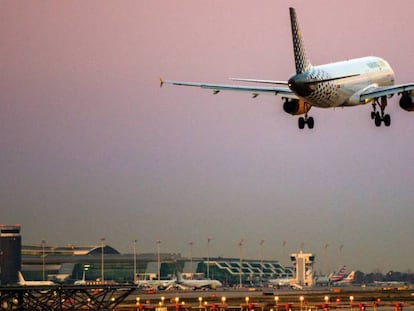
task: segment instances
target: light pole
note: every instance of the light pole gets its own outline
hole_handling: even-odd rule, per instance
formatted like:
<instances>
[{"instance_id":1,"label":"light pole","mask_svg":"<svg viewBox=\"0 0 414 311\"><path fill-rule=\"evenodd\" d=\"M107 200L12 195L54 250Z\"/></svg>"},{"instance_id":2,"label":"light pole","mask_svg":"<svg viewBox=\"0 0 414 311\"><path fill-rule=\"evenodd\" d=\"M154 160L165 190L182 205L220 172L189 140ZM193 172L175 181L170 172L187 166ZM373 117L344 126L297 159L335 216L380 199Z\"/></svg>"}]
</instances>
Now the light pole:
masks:
<instances>
[{"instance_id":1,"label":"light pole","mask_svg":"<svg viewBox=\"0 0 414 311\"><path fill-rule=\"evenodd\" d=\"M136 284L137 278L136 279L137 273L137 261L136 263L137 259L137 240L134 240L133 243L134 259L133 265L134 269L134 274L133 278L134 284Z\"/></svg>"},{"instance_id":2,"label":"light pole","mask_svg":"<svg viewBox=\"0 0 414 311\"><path fill-rule=\"evenodd\" d=\"M105 238L101 238L101 281L103 285L104 283L104 248Z\"/></svg>"},{"instance_id":3,"label":"light pole","mask_svg":"<svg viewBox=\"0 0 414 311\"><path fill-rule=\"evenodd\" d=\"M212 239L210 236L207 239L207 278L210 279L210 268L209 270L210 262L210 243Z\"/></svg>"},{"instance_id":4,"label":"light pole","mask_svg":"<svg viewBox=\"0 0 414 311\"><path fill-rule=\"evenodd\" d=\"M263 279L263 245L265 241L263 240L261 240L260 243L260 254L261 260L260 277L260 286L263 286L262 277Z\"/></svg>"},{"instance_id":5,"label":"light pole","mask_svg":"<svg viewBox=\"0 0 414 311\"><path fill-rule=\"evenodd\" d=\"M160 258L160 248L161 240L158 239L156 242L157 246L157 262L158 266L157 267L158 281L158 285L160 285L160 271L161 267Z\"/></svg>"},{"instance_id":6,"label":"light pole","mask_svg":"<svg viewBox=\"0 0 414 311\"><path fill-rule=\"evenodd\" d=\"M42 276L44 282L45 280L45 245L46 241L43 239L42 241L41 239L42 253Z\"/></svg>"},{"instance_id":7,"label":"light pole","mask_svg":"<svg viewBox=\"0 0 414 311\"><path fill-rule=\"evenodd\" d=\"M193 241L191 241L187 244L189 244L190 250L190 267L191 277L189 278L193 279L193 260L192 253Z\"/></svg>"},{"instance_id":8,"label":"light pole","mask_svg":"<svg viewBox=\"0 0 414 311\"><path fill-rule=\"evenodd\" d=\"M350 302L350 311L354 310L353 309L353 306L354 296L350 296L349 298Z\"/></svg>"},{"instance_id":9,"label":"light pole","mask_svg":"<svg viewBox=\"0 0 414 311\"><path fill-rule=\"evenodd\" d=\"M239 285L241 289L242 287L242 276L243 272L242 268L243 252L243 246L244 238L242 238L239 243L240 259L239 264L240 268L239 281Z\"/></svg>"}]
</instances>

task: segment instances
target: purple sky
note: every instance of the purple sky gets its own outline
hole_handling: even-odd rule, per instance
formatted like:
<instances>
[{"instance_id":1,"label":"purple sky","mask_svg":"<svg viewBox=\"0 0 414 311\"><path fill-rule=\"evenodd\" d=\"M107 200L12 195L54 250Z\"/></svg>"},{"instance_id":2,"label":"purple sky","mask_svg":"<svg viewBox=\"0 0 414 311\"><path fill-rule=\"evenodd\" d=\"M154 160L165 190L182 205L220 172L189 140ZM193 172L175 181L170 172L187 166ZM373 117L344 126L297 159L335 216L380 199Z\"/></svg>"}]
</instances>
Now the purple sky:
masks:
<instances>
[{"instance_id":1,"label":"purple sky","mask_svg":"<svg viewBox=\"0 0 414 311\"><path fill-rule=\"evenodd\" d=\"M245 238L244 255L250 258L259 258L259 240L264 239L264 257L288 264L288 253L298 251L302 242L306 251L315 253L318 261L317 269L326 272L344 264L364 272L413 269L414 175L412 135L414 131L414 114L399 109L397 97L392 99L387 111L393 116L391 128L376 128L370 117L371 106L331 110L312 109L311 114L315 119L315 130L297 130L297 118L283 112L280 98L260 95L256 100L243 93L222 93L216 96L205 90L165 86L160 90L158 82L160 75L166 79L228 83L227 77L287 80L294 71L288 7L296 7L308 54L314 65L374 54L388 60L395 71L397 83L414 81L414 46L411 32L414 1L246 1L192 0L103 2L99 1L0 1L0 224L21 223L24 243L39 243L43 239L52 244L97 244L103 236L108 243L123 252L131 252L131 241L138 239L139 252L155 252L157 239L162 239L161 250L189 255L188 241L194 241L193 255L206 256L207 237L212 236L211 255L239 257L239 238Z\"/></svg>"}]
</instances>

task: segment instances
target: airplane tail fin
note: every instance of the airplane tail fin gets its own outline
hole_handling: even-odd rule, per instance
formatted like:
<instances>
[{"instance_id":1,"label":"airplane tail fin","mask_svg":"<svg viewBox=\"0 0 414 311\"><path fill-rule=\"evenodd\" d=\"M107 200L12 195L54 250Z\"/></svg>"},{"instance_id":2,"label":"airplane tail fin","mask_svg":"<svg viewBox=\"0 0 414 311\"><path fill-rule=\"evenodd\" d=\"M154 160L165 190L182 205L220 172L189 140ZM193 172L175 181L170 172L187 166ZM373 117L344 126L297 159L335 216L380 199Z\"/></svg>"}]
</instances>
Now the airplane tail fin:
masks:
<instances>
[{"instance_id":1,"label":"airplane tail fin","mask_svg":"<svg viewBox=\"0 0 414 311\"><path fill-rule=\"evenodd\" d=\"M25 280L21 272L22 271L18 271L18 283L20 284L24 284L25 282Z\"/></svg>"},{"instance_id":2,"label":"airplane tail fin","mask_svg":"<svg viewBox=\"0 0 414 311\"><path fill-rule=\"evenodd\" d=\"M345 265L339 270L338 274L343 275L344 275L346 270L346 266Z\"/></svg>"},{"instance_id":3,"label":"airplane tail fin","mask_svg":"<svg viewBox=\"0 0 414 311\"><path fill-rule=\"evenodd\" d=\"M296 12L294 8L290 8L290 13L291 25L293 45L295 61L296 71L297 74L305 72L309 70L312 66L307 56L305 51L304 44L301 31L297 19Z\"/></svg>"},{"instance_id":4,"label":"airplane tail fin","mask_svg":"<svg viewBox=\"0 0 414 311\"><path fill-rule=\"evenodd\" d=\"M176 274L176 282L180 283L184 280L183 279L181 272L177 271Z\"/></svg>"},{"instance_id":5,"label":"airplane tail fin","mask_svg":"<svg viewBox=\"0 0 414 311\"><path fill-rule=\"evenodd\" d=\"M345 278L348 282L352 282L354 280L355 276L355 271L351 271L351 273L349 273L349 275Z\"/></svg>"}]
</instances>

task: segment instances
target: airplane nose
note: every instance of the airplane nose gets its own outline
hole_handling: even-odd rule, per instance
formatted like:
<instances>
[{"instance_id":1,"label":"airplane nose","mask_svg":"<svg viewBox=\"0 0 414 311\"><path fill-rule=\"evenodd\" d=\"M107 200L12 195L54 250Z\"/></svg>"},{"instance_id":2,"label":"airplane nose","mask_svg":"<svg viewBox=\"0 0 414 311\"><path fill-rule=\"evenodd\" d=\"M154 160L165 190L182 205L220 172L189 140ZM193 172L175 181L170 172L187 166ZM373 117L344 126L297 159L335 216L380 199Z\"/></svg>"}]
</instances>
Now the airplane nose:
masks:
<instances>
[{"instance_id":1,"label":"airplane nose","mask_svg":"<svg viewBox=\"0 0 414 311\"><path fill-rule=\"evenodd\" d=\"M305 74L298 74L293 76L288 80L288 84L289 88L297 94L302 97L306 97L310 95L314 90L315 85L309 81L309 77Z\"/></svg>"}]
</instances>

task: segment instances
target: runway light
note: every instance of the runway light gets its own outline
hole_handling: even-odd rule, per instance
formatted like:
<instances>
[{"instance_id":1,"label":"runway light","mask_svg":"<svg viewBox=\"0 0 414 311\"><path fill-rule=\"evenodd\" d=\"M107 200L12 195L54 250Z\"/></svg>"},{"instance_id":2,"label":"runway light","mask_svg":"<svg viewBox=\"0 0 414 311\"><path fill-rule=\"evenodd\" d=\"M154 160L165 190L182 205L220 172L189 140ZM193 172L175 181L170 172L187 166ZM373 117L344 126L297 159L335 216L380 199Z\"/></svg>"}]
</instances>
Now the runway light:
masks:
<instances>
[{"instance_id":1,"label":"runway light","mask_svg":"<svg viewBox=\"0 0 414 311\"><path fill-rule=\"evenodd\" d=\"M350 310L352 311L353 309L353 304L354 296L350 296L349 298L350 302Z\"/></svg>"}]
</instances>

